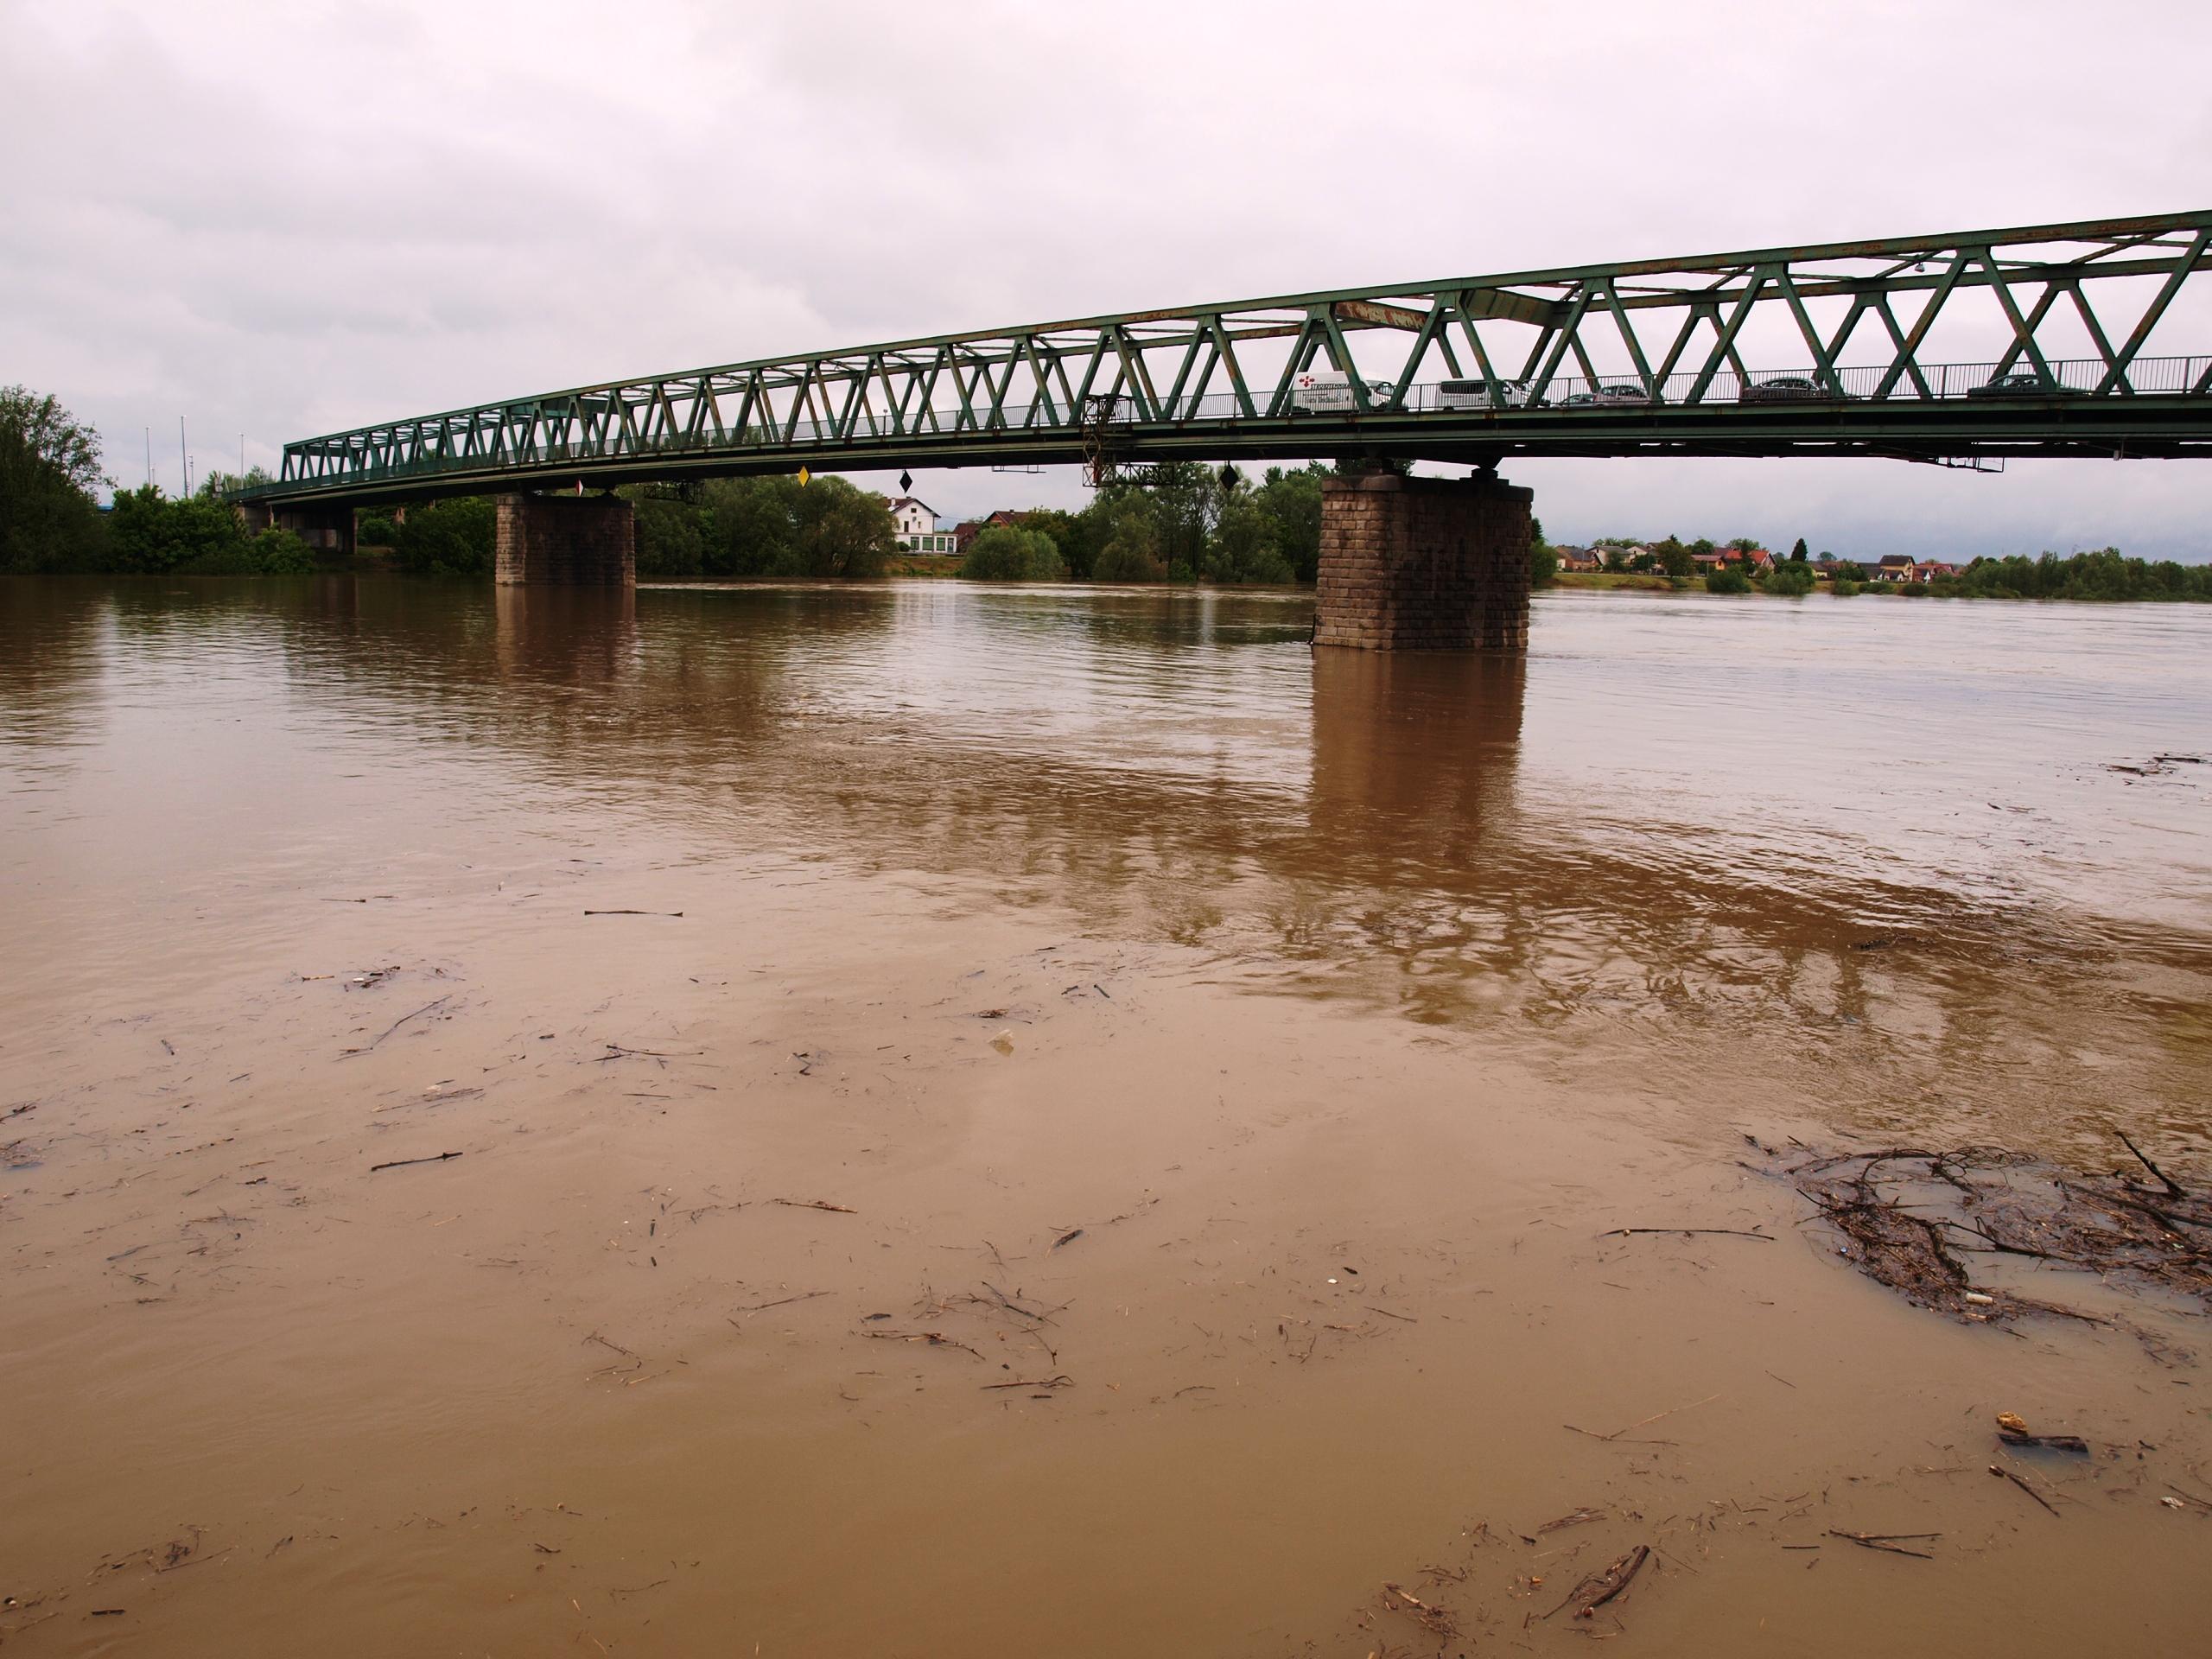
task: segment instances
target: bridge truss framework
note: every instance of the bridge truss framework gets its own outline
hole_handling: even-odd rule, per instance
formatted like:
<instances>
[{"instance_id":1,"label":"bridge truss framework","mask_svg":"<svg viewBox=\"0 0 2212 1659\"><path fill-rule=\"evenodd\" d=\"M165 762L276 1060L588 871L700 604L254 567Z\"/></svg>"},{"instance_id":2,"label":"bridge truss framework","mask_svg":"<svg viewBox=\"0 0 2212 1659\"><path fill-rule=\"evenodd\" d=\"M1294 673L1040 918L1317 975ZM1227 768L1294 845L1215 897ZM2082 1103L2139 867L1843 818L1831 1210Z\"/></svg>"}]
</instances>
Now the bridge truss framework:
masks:
<instances>
[{"instance_id":1,"label":"bridge truss framework","mask_svg":"<svg viewBox=\"0 0 2212 1659\"><path fill-rule=\"evenodd\" d=\"M1124 466L1173 460L1384 456L1490 465L1510 454L1870 454L1957 463L2018 454L2212 456L2212 352L2174 351L2173 342L2212 347L2212 211L1548 270L1201 305L779 357L505 400L288 443L279 480L245 493L268 502L345 501L753 473L1082 462L1098 478ZM1349 376L1342 409L1300 408L1299 378L1325 369Z\"/></svg>"}]
</instances>

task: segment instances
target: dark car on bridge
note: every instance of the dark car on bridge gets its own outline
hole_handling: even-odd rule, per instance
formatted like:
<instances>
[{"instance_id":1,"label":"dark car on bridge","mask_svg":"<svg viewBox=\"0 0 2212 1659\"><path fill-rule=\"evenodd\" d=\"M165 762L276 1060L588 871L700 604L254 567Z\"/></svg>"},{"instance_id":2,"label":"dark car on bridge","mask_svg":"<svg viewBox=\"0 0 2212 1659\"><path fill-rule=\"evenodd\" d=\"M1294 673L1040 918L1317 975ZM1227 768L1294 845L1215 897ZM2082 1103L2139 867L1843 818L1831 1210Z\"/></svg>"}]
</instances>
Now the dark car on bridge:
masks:
<instances>
[{"instance_id":1,"label":"dark car on bridge","mask_svg":"<svg viewBox=\"0 0 2212 1659\"><path fill-rule=\"evenodd\" d=\"M1571 393L1560 400L1561 407L1584 409L1598 407L1648 406L1654 401L1649 393L1641 385L1614 384L1600 385L1591 391Z\"/></svg>"},{"instance_id":2,"label":"dark car on bridge","mask_svg":"<svg viewBox=\"0 0 2212 1659\"><path fill-rule=\"evenodd\" d=\"M1809 379L1802 377L1776 377L1745 386L1740 395L1739 402L1748 404L1810 401L1835 397L1840 394L1826 391Z\"/></svg>"},{"instance_id":3,"label":"dark car on bridge","mask_svg":"<svg viewBox=\"0 0 2212 1659\"><path fill-rule=\"evenodd\" d=\"M2015 372L1995 377L1981 385L1969 388L1966 395L1971 398L2083 395L2075 389L2054 383L2046 383L2039 375L2031 372Z\"/></svg>"}]
</instances>

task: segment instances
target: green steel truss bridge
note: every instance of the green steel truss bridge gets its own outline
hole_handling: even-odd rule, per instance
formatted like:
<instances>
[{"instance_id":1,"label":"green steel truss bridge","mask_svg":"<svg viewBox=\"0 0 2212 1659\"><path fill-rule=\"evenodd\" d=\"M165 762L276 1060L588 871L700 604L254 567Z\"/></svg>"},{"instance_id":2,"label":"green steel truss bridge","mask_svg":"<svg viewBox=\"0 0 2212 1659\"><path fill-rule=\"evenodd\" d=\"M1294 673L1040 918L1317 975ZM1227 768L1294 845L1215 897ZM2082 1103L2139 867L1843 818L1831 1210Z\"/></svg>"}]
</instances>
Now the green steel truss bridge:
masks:
<instances>
[{"instance_id":1,"label":"green steel truss bridge","mask_svg":"<svg viewBox=\"0 0 2212 1659\"><path fill-rule=\"evenodd\" d=\"M1510 455L1874 455L1988 468L2009 455L2212 456L2212 211L1510 273L1170 308L787 356L594 385L391 422L287 444L279 480L247 493L268 504L329 504L763 473L1083 463L1096 483L1165 461L1389 456L1491 467Z\"/></svg>"}]
</instances>

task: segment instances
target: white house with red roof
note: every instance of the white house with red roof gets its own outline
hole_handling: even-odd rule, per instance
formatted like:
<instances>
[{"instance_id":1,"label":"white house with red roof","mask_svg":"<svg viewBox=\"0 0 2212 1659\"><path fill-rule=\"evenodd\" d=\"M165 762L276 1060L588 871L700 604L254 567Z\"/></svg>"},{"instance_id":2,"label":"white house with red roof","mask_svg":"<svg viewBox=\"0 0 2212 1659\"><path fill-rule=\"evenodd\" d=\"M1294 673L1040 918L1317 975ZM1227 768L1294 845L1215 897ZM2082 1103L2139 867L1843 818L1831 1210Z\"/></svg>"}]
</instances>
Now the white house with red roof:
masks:
<instances>
[{"instance_id":1,"label":"white house with red roof","mask_svg":"<svg viewBox=\"0 0 2212 1659\"><path fill-rule=\"evenodd\" d=\"M949 554L956 550L955 538L951 531L940 531L935 511L918 499L902 496L887 503L901 546L909 551Z\"/></svg>"}]
</instances>

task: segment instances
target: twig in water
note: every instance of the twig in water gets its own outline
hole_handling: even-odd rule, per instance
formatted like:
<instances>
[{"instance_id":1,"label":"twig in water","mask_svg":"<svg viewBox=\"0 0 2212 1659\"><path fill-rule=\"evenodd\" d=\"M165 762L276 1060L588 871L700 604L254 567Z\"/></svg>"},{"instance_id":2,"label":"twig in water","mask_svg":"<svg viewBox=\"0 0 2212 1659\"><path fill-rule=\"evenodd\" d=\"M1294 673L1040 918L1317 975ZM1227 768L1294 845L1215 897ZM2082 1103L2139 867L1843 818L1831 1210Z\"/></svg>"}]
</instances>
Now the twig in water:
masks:
<instances>
[{"instance_id":1,"label":"twig in water","mask_svg":"<svg viewBox=\"0 0 2212 1659\"><path fill-rule=\"evenodd\" d=\"M979 1386L985 1391L1021 1389L1053 1389L1073 1386L1073 1378L1062 1375L1056 1375L1051 1378L1028 1381L1007 1382Z\"/></svg>"},{"instance_id":2,"label":"twig in water","mask_svg":"<svg viewBox=\"0 0 2212 1659\"><path fill-rule=\"evenodd\" d=\"M771 1204L785 1207L802 1207L837 1213L857 1214L856 1210L823 1200L794 1200L780 1198L769 1200Z\"/></svg>"},{"instance_id":3,"label":"twig in water","mask_svg":"<svg viewBox=\"0 0 2212 1659\"><path fill-rule=\"evenodd\" d=\"M2131 1152L2161 1183L2167 1195L2176 1198L2186 1198L2189 1194L2140 1150L2125 1132L2115 1128L2115 1133Z\"/></svg>"},{"instance_id":4,"label":"twig in water","mask_svg":"<svg viewBox=\"0 0 2212 1659\"><path fill-rule=\"evenodd\" d=\"M933 1346L941 1345L957 1348L981 1360L984 1357L980 1351L964 1343L938 1332L908 1332L873 1331L859 1333L868 1338L912 1342L920 1341Z\"/></svg>"},{"instance_id":5,"label":"twig in water","mask_svg":"<svg viewBox=\"0 0 2212 1659\"><path fill-rule=\"evenodd\" d=\"M2006 1479L2021 1490L2056 1516L2059 1516L2059 1510L2018 1474L1996 1465L1987 1465L1989 1474Z\"/></svg>"},{"instance_id":6,"label":"twig in water","mask_svg":"<svg viewBox=\"0 0 2212 1659\"><path fill-rule=\"evenodd\" d=\"M1027 1307L988 1281L980 1281L1004 1308L1020 1316L1046 1323L1051 1323L1050 1313Z\"/></svg>"},{"instance_id":7,"label":"twig in water","mask_svg":"<svg viewBox=\"0 0 2212 1659\"><path fill-rule=\"evenodd\" d=\"M438 1163L458 1158L465 1154L459 1151L451 1151L431 1156L390 1161L372 1165L370 1173L397 1167L432 1163Z\"/></svg>"},{"instance_id":8,"label":"twig in water","mask_svg":"<svg viewBox=\"0 0 2212 1659\"><path fill-rule=\"evenodd\" d=\"M1925 1560L1936 1559L1932 1554L1903 1548L1898 1540L1927 1541L1941 1538L1941 1533L1910 1535L1872 1535L1830 1529L1827 1535L1851 1541L1867 1548Z\"/></svg>"},{"instance_id":9,"label":"twig in water","mask_svg":"<svg viewBox=\"0 0 2212 1659\"><path fill-rule=\"evenodd\" d=\"M818 1290L767 1301L736 1310L740 1313L755 1313L774 1307L815 1299L830 1294L829 1291Z\"/></svg>"},{"instance_id":10,"label":"twig in water","mask_svg":"<svg viewBox=\"0 0 2212 1659\"><path fill-rule=\"evenodd\" d=\"M624 909L583 910L582 914L587 917L609 915L632 915L682 918L683 912L659 912L639 909Z\"/></svg>"},{"instance_id":11,"label":"twig in water","mask_svg":"<svg viewBox=\"0 0 2212 1659\"><path fill-rule=\"evenodd\" d=\"M452 1000L452 993L399 1018L370 1043L359 1048L347 1049L342 1052L346 1055L371 1052L384 1040L409 1021L441 1007Z\"/></svg>"},{"instance_id":12,"label":"twig in water","mask_svg":"<svg viewBox=\"0 0 2212 1659\"><path fill-rule=\"evenodd\" d=\"M1683 1407L1669 1408L1633 1423L1611 1433L1602 1434L1571 1425L1562 1425L1573 1431L1603 1440L1619 1440L1632 1429L1648 1425L1681 1410L1694 1409L1721 1396L1717 1393L1700 1401ZM1669 1441L1629 1441L1630 1444L1675 1444Z\"/></svg>"},{"instance_id":13,"label":"twig in water","mask_svg":"<svg viewBox=\"0 0 2212 1659\"><path fill-rule=\"evenodd\" d=\"M1721 1228L1694 1228L1631 1227L1613 1230L1599 1236L1607 1237L1644 1235L1700 1236L1728 1236L1758 1239L1763 1242L1774 1242L1773 1236L1761 1232Z\"/></svg>"},{"instance_id":14,"label":"twig in water","mask_svg":"<svg viewBox=\"0 0 2212 1659\"><path fill-rule=\"evenodd\" d=\"M1577 1618L1593 1618L1595 1609L1620 1595L1641 1569L1650 1554L1649 1547L1640 1544L1614 1561L1605 1572L1586 1577L1545 1618L1552 1617L1569 1605L1575 1605Z\"/></svg>"}]
</instances>

